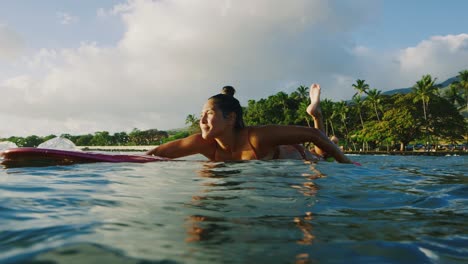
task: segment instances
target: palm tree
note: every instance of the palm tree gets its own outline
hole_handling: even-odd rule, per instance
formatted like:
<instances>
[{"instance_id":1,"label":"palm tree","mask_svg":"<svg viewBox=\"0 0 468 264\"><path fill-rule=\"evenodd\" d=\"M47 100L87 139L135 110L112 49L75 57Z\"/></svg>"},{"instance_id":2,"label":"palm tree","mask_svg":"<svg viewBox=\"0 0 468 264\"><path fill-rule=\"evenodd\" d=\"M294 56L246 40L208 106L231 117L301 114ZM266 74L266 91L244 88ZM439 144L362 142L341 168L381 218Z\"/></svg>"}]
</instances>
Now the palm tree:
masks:
<instances>
[{"instance_id":1,"label":"palm tree","mask_svg":"<svg viewBox=\"0 0 468 264\"><path fill-rule=\"evenodd\" d=\"M302 85L300 86L296 89L296 92L301 101L308 98L309 94L309 88L305 86Z\"/></svg>"},{"instance_id":2,"label":"palm tree","mask_svg":"<svg viewBox=\"0 0 468 264\"><path fill-rule=\"evenodd\" d=\"M365 102L359 94L355 94L352 98L352 100L356 107L358 111L362 129L364 129L364 124L362 114L362 109L364 105ZM364 141L362 143L362 149L365 150L366 148L367 143L368 142Z\"/></svg>"},{"instance_id":3,"label":"palm tree","mask_svg":"<svg viewBox=\"0 0 468 264\"><path fill-rule=\"evenodd\" d=\"M437 78L432 79L431 75L424 75L421 80L417 81L415 85L413 87L413 92L415 95L414 102L422 101L424 117L424 119L427 123L427 117L428 105L431 98L437 93L438 93L438 89L436 85L435 86L435 82Z\"/></svg>"},{"instance_id":4,"label":"palm tree","mask_svg":"<svg viewBox=\"0 0 468 264\"><path fill-rule=\"evenodd\" d=\"M282 92L279 92L275 95L274 96L276 102L282 106L284 112L285 114L288 107L287 104L288 98L288 94L285 94L287 93L280 91Z\"/></svg>"},{"instance_id":5,"label":"palm tree","mask_svg":"<svg viewBox=\"0 0 468 264\"><path fill-rule=\"evenodd\" d=\"M308 127L312 127L311 126L310 122L311 118L307 112L306 110L309 104L305 101L301 101L297 110L298 121L300 122L303 120L305 120L308 126Z\"/></svg>"},{"instance_id":6,"label":"palm tree","mask_svg":"<svg viewBox=\"0 0 468 264\"><path fill-rule=\"evenodd\" d=\"M461 95L458 91L458 86L456 83L452 83L449 87L449 89L445 91L445 97L448 101L454 105L458 104L459 105L459 109L462 109L466 103L466 100Z\"/></svg>"},{"instance_id":7,"label":"palm tree","mask_svg":"<svg viewBox=\"0 0 468 264\"><path fill-rule=\"evenodd\" d=\"M457 77L458 79L459 80L453 83L457 89L458 90L463 91L465 96L465 107L468 111L468 70L462 70L464 71L460 71L458 76Z\"/></svg>"},{"instance_id":8,"label":"palm tree","mask_svg":"<svg viewBox=\"0 0 468 264\"><path fill-rule=\"evenodd\" d=\"M334 103L332 101L328 99L325 99L321 101L320 106L322 113L323 119L325 122L325 131L326 135L330 135L328 129L329 125L330 126L332 134L332 135L336 135L335 134L333 123L334 114L333 107Z\"/></svg>"},{"instance_id":9,"label":"palm tree","mask_svg":"<svg viewBox=\"0 0 468 264\"><path fill-rule=\"evenodd\" d=\"M198 126L199 120L194 114L190 114L186 117L185 124L190 126L192 128Z\"/></svg>"},{"instance_id":10,"label":"palm tree","mask_svg":"<svg viewBox=\"0 0 468 264\"><path fill-rule=\"evenodd\" d=\"M381 91L380 91L376 89L372 89L367 92L368 96L366 99L373 107L375 111L377 118L377 119L380 123L380 119L378 111L378 105L380 104L381 96Z\"/></svg>"},{"instance_id":11,"label":"palm tree","mask_svg":"<svg viewBox=\"0 0 468 264\"><path fill-rule=\"evenodd\" d=\"M362 95L362 93L368 94L367 93L367 92L369 89L369 85L365 83L365 80L358 79L357 81L356 79L356 84L352 84L352 87L357 90L356 94Z\"/></svg>"},{"instance_id":12,"label":"palm tree","mask_svg":"<svg viewBox=\"0 0 468 264\"><path fill-rule=\"evenodd\" d=\"M347 114L349 110L349 109L346 102L344 101L342 101L335 104L335 110L337 115L339 116L342 123L344 127L345 134L348 135L348 130L346 122L347 118Z\"/></svg>"},{"instance_id":13,"label":"palm tree","mask_svg":"<svg viewBox=\"0 0 468 264\"><path fill-rule=\"evenodd\" d=\"M345 145L347 146L349 141L349 132L348 128L347 123L348 116L347 115L350 109L348 105L345 101L340 101L342 102L335 103L334 108L335 114L339 116L342 123L344 127L344 132L345 138L344 136L345 141ZM353 145L353 149L356 150L355 142L351 141Z\"/></svg>"},{"instance_id":14,"label":"palm tree","mask_svg":"<svg viewBox=\"0 0 468 264\"><path fill-rule=\"evenodd\" d=\"M360 95L356 94L352 97L353 104L354 103L356 105L359 115L362 128L364 128L364 124L362 116L362 112L361 111L363 104L364 101L362 99Z\"/></svg>"},{"instance_id":15,"label":"palm tree","mask_svg":"<svg viewBox=\"0 0 468 264\"><path fill-rule=\"evenodd\" d=\"M365 83L365 80L357 79L356 84L352 84L352 87L358 91L354 94L353 99L354 103L357 105L361 123L363 130L364 128L364 123L362 118L362 114L361 110L363 105L364 105L364 101L361 96L363 93L368 95L369 85ZM363 145L363 149L365 149L366 142L364 140Z\"/></svg>"},{"instance_id":16,"label":"palm tree","mask_svg":"<svg viewBox=\"0 0 468 264\"><path fill-rule=\"evenodd\" d=\"M435 84L436 78L432 79L431 75L428 74L423 76L413 87L413 92L415 95L413 102L423 101L422 102L424 116L426 136L427 143L429 143L429 138L428 134L429 130L429 126L428 122L427 115L429 104L430 99L436 94L438 94L438 88Z\"/></svg>"}]
</instances>

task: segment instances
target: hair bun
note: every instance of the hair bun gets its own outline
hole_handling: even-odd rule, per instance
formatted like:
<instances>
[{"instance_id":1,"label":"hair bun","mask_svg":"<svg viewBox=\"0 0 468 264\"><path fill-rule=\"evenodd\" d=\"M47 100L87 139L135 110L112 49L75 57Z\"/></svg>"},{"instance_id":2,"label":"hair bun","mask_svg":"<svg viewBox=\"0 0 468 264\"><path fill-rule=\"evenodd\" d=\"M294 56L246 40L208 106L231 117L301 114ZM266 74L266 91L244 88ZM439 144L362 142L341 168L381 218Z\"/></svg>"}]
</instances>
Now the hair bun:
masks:
<instances>
[{"instance_id":1,"label":"hair bun","mask_svg":"<svg viewBox=\"0 0 468 264\"><path fill-rule=\"evenodd\" d=\"M222 89L222 94L228 95L230 96L234 96L235 92L236 92L234 88L235 87L229 86L224 86Z\"/></svg>"}]
</instances>

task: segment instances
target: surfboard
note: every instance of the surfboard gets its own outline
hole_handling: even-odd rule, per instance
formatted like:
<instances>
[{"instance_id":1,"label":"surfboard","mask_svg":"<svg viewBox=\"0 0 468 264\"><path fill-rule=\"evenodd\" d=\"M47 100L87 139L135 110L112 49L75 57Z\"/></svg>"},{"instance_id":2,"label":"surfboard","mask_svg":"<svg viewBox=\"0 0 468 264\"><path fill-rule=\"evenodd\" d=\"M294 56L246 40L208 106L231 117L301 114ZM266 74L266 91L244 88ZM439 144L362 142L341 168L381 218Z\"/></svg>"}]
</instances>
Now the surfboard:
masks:
<instances>
[{"instance_id":1,"label":"surfboard","mask_svg":"<svg viewBox=\"0 0 468 264\"><path fill-rule=\"evenodd\" d=\"M35 148L26 147L22 148L15 148L6 150L0 153L0 157L4 158L0 163L6 167L33 167L42 166L65 165L84 163L91 163L102 162L119 163L123 162L140 163L163 161L167 161L171 159L161 157L145 155L134 155L112 154L79 151L50 149L42 148Z\"/></svg>"}]
</instances>

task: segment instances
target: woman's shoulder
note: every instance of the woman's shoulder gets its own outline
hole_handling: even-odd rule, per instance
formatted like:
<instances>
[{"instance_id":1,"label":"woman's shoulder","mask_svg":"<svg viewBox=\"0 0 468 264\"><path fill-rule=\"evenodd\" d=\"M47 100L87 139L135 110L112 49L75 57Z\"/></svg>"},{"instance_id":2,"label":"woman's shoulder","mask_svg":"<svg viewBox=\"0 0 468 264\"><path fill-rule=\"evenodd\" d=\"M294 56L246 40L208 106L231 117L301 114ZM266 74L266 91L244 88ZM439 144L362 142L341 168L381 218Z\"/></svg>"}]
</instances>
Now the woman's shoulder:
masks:
<instances>
[{"instance_id":1,"label":"woman's shoulder","mask_svg":"<svg viewBox=\"0 0 468 264\"><path fill-rule=\"evenodd\" d=\"M184 138L191 141L193 141L192 142L204 145L213 145L214 142L215 144L215 139L209 140L203 138L201 133L196 133Z\"/></svg>"},{"instance_id":2,"label":"woman's shoulder","mask_svg":"<svg viewBox=\"0 0 468 264\"><path fill-rule=\"evenodd\" d=\"M196 149L198 153L203 155L211 159L213 158L213 154L216 149L216 142L214 139L210 140L204 139L201 134L202 133L197 133L189 136L184 139L186 142L182 144L185 146L191 146L195 149Z\"/></svg>"},{"instance_id":3,"label":"woman's shoulder","mask_svg":"<svg viewBox=\"0 0 468 264\"><path fill-rule=\"evenodd\" d=\"M255 146L259 147L263 145L267 142L270 135L275 129L275 125L263 125L261 126L251 126L244 128L246 131L247 137L250 143Z\"/></svg>"},{"instance_id":4,"label":"woman's shoulder","mask_svg":"<svg viewBox=\"0 0 468 264\"><path fill-rule=\"evenodd\" d=\"M261 132L266 131L277 128L278 127L282 127L279 125L258 125L256 126L248 126L243 129L245 129L250 132Z\"/></svg>"},{"instance_id":5,"label":"woman's shoulder","mask_svg":"<svg viewBox=\"0 0 468 264\"><path fill-rule=\"evenodd\" d=\"M285 129L287 129L287 126L279 125L263 125L259 126L251 126L244 128L248 130L248 133L254 136L263 137L269 135L278 131L282 131Z\"/></svg>"}]
</instances>

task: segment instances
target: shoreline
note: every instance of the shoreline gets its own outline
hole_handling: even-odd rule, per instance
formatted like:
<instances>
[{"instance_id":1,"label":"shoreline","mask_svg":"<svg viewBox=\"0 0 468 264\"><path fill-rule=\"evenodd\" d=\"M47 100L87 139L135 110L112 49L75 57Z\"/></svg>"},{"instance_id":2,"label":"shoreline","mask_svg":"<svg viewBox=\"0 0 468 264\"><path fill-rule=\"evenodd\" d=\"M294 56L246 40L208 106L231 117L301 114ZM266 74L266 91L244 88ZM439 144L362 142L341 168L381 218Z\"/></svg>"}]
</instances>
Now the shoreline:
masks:
<instances>
[{"instance_id":1,"label":"shoreline","mask_svg":"<svg viewBox=\"0 0 468 264\"><path fill-rule=\"evenodd\" d=\"M144 152L149 150L157 146L158 145L153 145L151 146L77 146L76 148L81 150L84 151L100 151L121 152L119 151L126 152Z\"/></svg>"},{"instance_id":2,"label":"shoreline","mask_svg":"<svg viewBox=\"0 0 468 264\"><path fill-rule=\"evenodd\" d=\"M468 155L468 151L347 151L343 152L346 154L359 155L389 155L410 156L452 156L456 155L461 156Z\"/></svg>"},{"instance_id":3,"label":"shoreline","mask_svg":"<svg viewBox=\"0 0 468 264\"><path fill-rule=\"evenodd\" d=\"M343 153L354 155L389 155L412 156L450 156L457 155L461 156L468 155L468 151L414 151L346 151ZM120 152L145 152L157 146L156 144L152 146L77 146L77 148L83 151L97 151Z\"/></svg>"}]
</instances>

